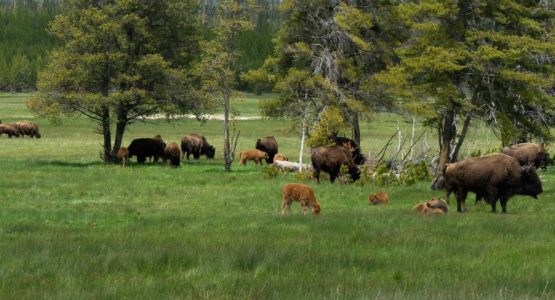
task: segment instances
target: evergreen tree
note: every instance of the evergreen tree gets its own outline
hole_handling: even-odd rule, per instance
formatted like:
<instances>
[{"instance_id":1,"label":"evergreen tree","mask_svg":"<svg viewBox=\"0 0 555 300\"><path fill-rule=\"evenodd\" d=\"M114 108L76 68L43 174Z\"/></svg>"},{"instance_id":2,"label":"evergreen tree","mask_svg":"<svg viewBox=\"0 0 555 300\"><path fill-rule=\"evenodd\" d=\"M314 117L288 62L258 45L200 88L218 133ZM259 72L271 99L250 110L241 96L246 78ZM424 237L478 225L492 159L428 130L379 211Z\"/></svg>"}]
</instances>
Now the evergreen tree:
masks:
<instances>
[{"instance_id":1,"label":"evergreen tree","mask_svg":"<svg viewBox=\"0 0 555 300\"><path fill-rule=\"evenodd\" d=\"M51 52L48 65L39 75L37 95L29 101L28 106L36 114L58 120L62 113L85 115L98 123L103 137L103 147L102 158L107 162L114 161L126 127L143 116L158 113L172 114L194 110L199 104L190 99L196 99L187 93L192 90L185 72L191 62L198 47L197 38L196 1L169 0L157 1L135 0L65 0L63 14L56 16L49 29L64 45ZM115 120L115 137L112 145L112 124Z\"/></svg>"},{"instance_id":2,"label":"evergreen tree","mask_svg":"<svg viewBox=\"0 0 555 300\"><path fill-rule=\"evenodd\" d=\"M398 6L397 12L410 34L405 43L395 51L400 59L399 64L390 66L388 72L380 77L382 82L402 91L410 90L413 97L421 100L422 106L428 106L434 113L429 119L429 124L437 128L440 142L440 160L434 186L441 186L442 171L446 163L455 161L472 117L480 117L501 130L504 144L510 143L516 137L524 133L530 133L546 141L551 138L547 127L536 119L529 118L529 113L539 114L552 105L553 97L546 91L553 85L552 60L555 48L550 36L553 31L553 10L546 2L505 0L501 1L473 0L422 0L403 3ZM457 133L457 119L464 119L462 129Z\"/></svg>"}]
</instances>

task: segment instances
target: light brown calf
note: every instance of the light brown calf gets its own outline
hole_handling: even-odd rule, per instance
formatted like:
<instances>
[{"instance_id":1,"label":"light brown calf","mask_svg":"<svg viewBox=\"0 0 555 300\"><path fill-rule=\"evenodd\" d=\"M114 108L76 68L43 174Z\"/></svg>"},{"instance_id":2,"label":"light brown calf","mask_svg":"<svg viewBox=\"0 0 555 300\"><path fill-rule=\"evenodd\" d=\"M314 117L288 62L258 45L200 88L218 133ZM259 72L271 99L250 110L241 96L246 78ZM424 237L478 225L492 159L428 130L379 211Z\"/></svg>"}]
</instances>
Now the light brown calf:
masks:
<instances>
[{"instance_id":1,"label":"light brown calf","mask_svg":"<svg viewBox=\"0 0 555 300\"><path fill-rule=\"evenodd\" d=\"M122 148L119 148L117 155L120 160L122 161L122 166L125 167L129 159L129 152L128 148L124 147L120 147Z\"/></svg>"},{"instance_id":2,"label":"light brown calf","mask_svg":"<svg viewBox=\"0 0 555 300\"><path fill-rule=\"evenodd\" d=\"M263 159L268 159L269 157L268 153L265 152L257 149L247 149L240 152L240 165L246 165L247 160L252 160L257 164L261 164Z\"/></svg>"},{"instance_id":3,"label":"light brown calf","mask_svg":"<svg viewBox=\"0 0 555 300\"><path fill-rule=\"evenodd\" d=\"M425 214L443 214L447 213L448 209L448 206L446 202L442 199L438 197L433 197L433 198L425 202L420 203L413 207L413 210Z\"/></svg>"},{"instance_id":4,"label":"light brown calf","mask_svg":"<svg viewBox=\"0 0 555 300\"><path fill-rule=\"evenodd\" d=\"M299 201L305 215L308 207L312 208L313 214L320 214L320 205L317 201L313 189L309 185L298 183L288 183L283 186L283 198L281 208L281 216L285 213L286 206L291 214L291 206L294 201Z\"/></svg>"},{"instance_id":5,"label":"light brown calf","mask_svg":"<svg viewBox=\"0 0 555 300\"><path fill-rule=\"evenodd\" d=\"M277 153L274 157L274 162L278 160L283 161L289 161L287 157L283 154L281 153Z\"/></svg>"},{"instance_id":6,"label":"light brown calf","mask_svg":"<svg viewBox=\"0 0 555 300\"><path fill-rule=\"evenodd\" d=\"M387 192L383 191L382 192L374 193L370 194L368 198L369 202L369 204L377 205L380 204L387 204L389 199L389 196Z\"/></svg>"}]
</instances>

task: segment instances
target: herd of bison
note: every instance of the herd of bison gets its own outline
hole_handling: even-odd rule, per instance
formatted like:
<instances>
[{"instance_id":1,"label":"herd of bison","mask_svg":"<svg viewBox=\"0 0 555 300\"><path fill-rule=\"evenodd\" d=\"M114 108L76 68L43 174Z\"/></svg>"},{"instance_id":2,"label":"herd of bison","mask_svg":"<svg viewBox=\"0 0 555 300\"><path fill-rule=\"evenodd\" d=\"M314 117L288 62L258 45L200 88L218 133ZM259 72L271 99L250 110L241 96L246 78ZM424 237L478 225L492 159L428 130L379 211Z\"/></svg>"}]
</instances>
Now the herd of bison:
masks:
<instances>
[{"instance_id":1,"label":"herd of bison","mask_svg":"<svg viewBox=\"0 0 555 300\"><path fill-rule=\"evenodd\" d=\"M446 190L445 200L437 197L412 207L416 211L427 214L442 214L447 212L450 194L455 192L458 212L466 211L465 200L469 191L476 193L476 201L482 200L491 205L492 212L496 212L496 205L499 200L503 213L507 213L507 200L514 195L527 195L535 198L543 192L541 181L536 171L537 167L545 170L549 156L543 144L533 143L521 143L503 149L501 153L496 153L466 159L458 162L447 164L442 169L443 176L438 184ZM174 142L166 144L159 135L152 138L144 138L134 139L128 147L121 147L117 153L124 167L130 158L136 156L137 163L144 163L147 158L156 162L160 159L176 168L185 157L189 160L191 153L196 160L203 154L210 160L215 157L215 147L209 144L203 134L190 134L182 137L180 146ZM341 167L345 165L352 181L359 180L361 172L359 166L365 163L366 159L357 143L345 137L335 137L333 144L311 149L311 159L314 179L320 184L320 172L328 173L331 183L335 181L340 174ZM264 160L269 164L279 160L287 160L286 156L278 152L278 144L274 136L268 136L257 139L254 149L246 149L240 152L240 164L245 165L250 159L259 165ZM320 205L316 199L314 191L308 184L290 183L283 186L282 214L295 201L300 202L304 212L310 207L315 215L320 212ZM27 136L41 138L38 127L34 122L24 121L2 124L0 120L0 135L20 137ZM369 204L387 204L389 200L387 192L372 193L368 198Z\"/></svg>"}]
</instances>

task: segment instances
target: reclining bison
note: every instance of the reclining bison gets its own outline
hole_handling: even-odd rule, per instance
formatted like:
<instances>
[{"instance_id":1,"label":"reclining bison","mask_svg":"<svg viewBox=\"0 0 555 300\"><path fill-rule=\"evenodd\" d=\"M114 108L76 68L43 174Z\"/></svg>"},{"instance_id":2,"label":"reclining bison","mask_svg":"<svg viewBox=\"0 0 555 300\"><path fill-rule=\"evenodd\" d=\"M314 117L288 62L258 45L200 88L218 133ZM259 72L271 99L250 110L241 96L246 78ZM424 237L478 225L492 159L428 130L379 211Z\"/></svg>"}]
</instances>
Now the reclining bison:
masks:
<instances>
[{"instance_id":1,"label":"reclining bison","mask_svg":"<svg viewBox=\"0 0 555 300\"><path fill-rule=\"evenodd\" d=\"M164 158L164 152L166 144L160 139L154 138L139 138L132 141L128 148L129 154L129 158L137 155L137 163L144 163L147 157L154 157L154 162L157 162L159 158Z\"/></svg>"},{"instance_id":2,"label":"reclining bison","mask_svg":"<svg viewBox=\"0 0 555 300\"><path fill-rule=\"evenodd\" d=\"M206 139L202 134L192 134L183 136L181 140L181 144L182 158L187 157L187 161L192 153L195 160L200 158L200 155L205 155L209 159L213 159L215 155L215 147L209 144Z\"/></svg>"},{"instance_id":3,"label":"reclining bison","mask_svg":"<svg viewBox=\"0 0 555 300\"><path fill-rule=\"evenodd\" d=\"M324 146L312 149L311 154L311 158L313 169L313 175L320 184L319 175L320 177L320 171L324 171L330 175L330 181L333 183L338 176L342 165L346 165L353 181L360 179L360 171L353 161L351 151L342 146L336 145Z\"/></svg>"},{"instance_id":4,"label":"reclining bison","mask_svg":"<svg viewBox=\"0 0 555 300\"><path fill-rule=\"evenodd\" d=\"M465 201L468 191L475 192L477 196L485 198L486 202L490 204L492 208L492 212L496 212L496 203L499 198L503 213L507 212L506 206L508 199L514 195L528 195L535 198L543 192L542 185L534 166L520 166L516 158L500 153L496 153L480 157L471 158L452 164L447 164L444 174L446 189L446 199L449 200L450 193L455 192L457 200L457 211L461 212L466 209Z\"/></svg>"},{"instance_id":5,"label":"reclining bison","mask_svg":"<svg viewBox=\"0 0 555 300\"><path fill-rule=\"evenodd\" d=\"M543 144L531 143L520 143L512 146L503 148L503 153L514 157L518 160L521 166L529 165L533 165L537 168L541 168L546 170L546 166L547 162L549 156L544 147Z\"/></svg>"},{"instance_id":6,"label":"reclining bison","mask_svg":"<svg viewBox=\"0 0 555 300\"><path fill-rule=\"evenodd\" d=\"M256 146L255 144L255 149L257 149L265 152L268 153L268 157L266 160L267 164L270 164L274 162L274 157L278 152L278 145L276 140L274 136L268 136L261 138L257 139Z\"/></svg>"}]
</instances>

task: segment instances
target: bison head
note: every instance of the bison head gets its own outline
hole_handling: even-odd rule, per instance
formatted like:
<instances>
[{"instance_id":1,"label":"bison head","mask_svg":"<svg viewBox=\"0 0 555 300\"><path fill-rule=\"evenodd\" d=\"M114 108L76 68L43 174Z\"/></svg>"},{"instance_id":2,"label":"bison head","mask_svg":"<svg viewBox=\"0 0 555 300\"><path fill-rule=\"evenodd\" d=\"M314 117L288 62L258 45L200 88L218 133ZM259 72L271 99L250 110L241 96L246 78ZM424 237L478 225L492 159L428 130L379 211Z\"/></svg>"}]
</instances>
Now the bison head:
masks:
<instances>
[{"instance_id":1,"label":"bison head","mask_svg":"<svg viewBox=\"0 0 555 300\"><path fill-rule=\"evenodd\" d=\"M536 170L534 166L523 166L522 169L521 181L519 186L517 188L517 194L528 195L537 198L537 196L543 192L541 180L537 174Z\"/></svg>"},{"instance_id":2,"label":"bison head","mask_svg":"<svg viewBox=\"0 0 555 300\"><path fill-rule=\"evenodd\" d=\"M215 147L211 145L209 145L205 147L204 151L208 159L213 159L215 155Z\"/></svg>"},{"instance_id":3,"label":"bison head","mask_svg":"<svg viewBox=\"0 0 555 300\"><path fill-rule=\"evenodd\" d=\"M353 181L356 181L361 178L360 177L361 172L359 168L354 165L353 166L349 166L349 173Z\"/></svg>"},{"instance_id":4,"label":"bison head","mask_svg":"<svg viewBox=\"0 0 555 300\"><path fill-rule=\"evenodd\" d=\"M321 209L320 210L320 205L318 204L314 204L312 207L313 214L317 215L319 214Z\"/></svg>"}]
</instances>

